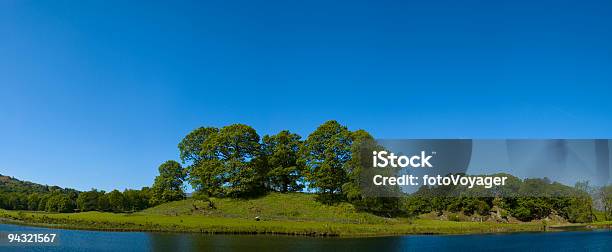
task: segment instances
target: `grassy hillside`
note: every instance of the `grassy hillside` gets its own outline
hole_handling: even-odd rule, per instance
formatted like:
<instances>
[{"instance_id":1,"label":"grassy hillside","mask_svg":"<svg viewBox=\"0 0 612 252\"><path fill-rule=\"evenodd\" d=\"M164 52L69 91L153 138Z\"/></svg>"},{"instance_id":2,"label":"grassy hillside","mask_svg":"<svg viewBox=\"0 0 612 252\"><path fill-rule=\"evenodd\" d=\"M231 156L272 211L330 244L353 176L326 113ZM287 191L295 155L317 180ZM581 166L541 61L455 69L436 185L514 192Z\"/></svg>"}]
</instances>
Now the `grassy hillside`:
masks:
<instances>
[{"instance_id":1,"label":"grassy hillside","mask_svg":"<svg viewBox=\"0 0 612 252\"><path fill-rule=\"evenodd\" d=\"M271 194L261 198L248 200L226 199L212 199L216 208L210 208L208 203L187 200L168 203L140 212L130 214L118 213L85 212L81 213L54 213L0 210L0 221L65 228L123 231L164 231L214 233L279 234L326 236L361 236L380 235L489 233L527 231L543 231L543 226L539 223L506 224L502 223L464 222L419 219L413 220L402 218L385 218L365 213L356 212L352 205L344 203L330 206L315 201L314 195L297 193L293 194ZM255 221L254 216L261 216L261 221Z\"/></svg>"},{"instance_id":2,"label":"grassy hillside","mask_svg":"<svg viewBox=\"0 0 612 252\"><path fill-rule=\"evenodd\" d=\"M345 223L394 224L401 221L398 219L384 218L369 213L357 212L351 203L340 203L333 205L328 205L320 203L315 200L316 195L311 194L297 193L282 194L280 193L270 193L269 195L259 198L247 200L222 198L220 199L214 198L210 200L214 203L214 208L211 208L207 202L195 201L190 199L181 201L172 202L157 206L143 211L144 214L167 215L171 216L182 215L187 215L238 218L252 220L257 216L264 220L320 221L325 222Z\"/></svg>"}]
</instances>

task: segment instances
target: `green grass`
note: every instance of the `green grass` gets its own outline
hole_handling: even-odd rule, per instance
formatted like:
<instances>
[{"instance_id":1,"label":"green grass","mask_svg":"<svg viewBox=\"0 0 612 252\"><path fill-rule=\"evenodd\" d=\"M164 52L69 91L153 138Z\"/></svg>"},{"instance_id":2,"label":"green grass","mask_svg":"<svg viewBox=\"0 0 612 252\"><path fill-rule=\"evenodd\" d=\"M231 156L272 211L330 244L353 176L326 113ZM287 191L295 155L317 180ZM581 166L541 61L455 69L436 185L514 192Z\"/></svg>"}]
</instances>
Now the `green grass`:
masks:
<instances>
[{"instance_id":1,"label":"green grass","mask_svg":"<svg viewBox=\"0 0 612 252\"><path fill-rule=\"evenodd\" d=\"M505 224L501 223L443 221L436 220L397 218L385 218L366 213L357 212L352 205L344 203L333 205L326 205L315 201L314 195L297 193L295 194L272 194L256 199L246 200L224 199L213 199L216 209L209 208L207 203L187 200L168 203L136 213L129 214L92 212L76 213L52 213L0 210L0 217L6 222L20 222L26 224L66 228L123 231L155 231L250 234L277 234L331 236L367 236L413 234L451 234L541 231L543 227L538 223ZM262 221L255 221L254 216L260 216Z\"/></svg>"},{"instance_id":2,"label":"green grass","mask_svg":"<svg viewBox=\"0 0 612 252\"><path fill-rule=\"evenodd\" d=\"M332 205L323 204L316 201L316 195L311 194L297 193L282 194L280 193L270 193L267 196L248 200L232 199L223 198L219 199L215 198L211 199L214 203L215 208L211 209L206 202L188 200L172 202L144 210L142 213L148 214L177 216L178 215L199 215L212 217L241 218L252 220L257 216L264 220L281 220L304 221L331 222L360 224L364 223L373 224L392 224L397 223L401 220L381 217L369 213L359 212L349 203L340 203ZM194 202L197 209L194 209Z\"/></svg>"},{"instance_id":3,"label":"green grass","mask_svg":"<svg viewBox=\"0 0 612 252\"><path fill-rule=\"evenodd\" d=\"M600 221L602 222L598 222L590 223L589 225L600 228L612 228L612 221Z\"/></svg>"},{"instance_id":4,"label":"green grass","mask_svg":"<svg viewBox=\"0 0 612 252\"><path fill-rule=\"evenodd\" d=\"M593 212L595 216L595 219L599 222L605 221L606 217L605 219L605 212L601 211L594 210Z\"/></svg>"}]
</instances>

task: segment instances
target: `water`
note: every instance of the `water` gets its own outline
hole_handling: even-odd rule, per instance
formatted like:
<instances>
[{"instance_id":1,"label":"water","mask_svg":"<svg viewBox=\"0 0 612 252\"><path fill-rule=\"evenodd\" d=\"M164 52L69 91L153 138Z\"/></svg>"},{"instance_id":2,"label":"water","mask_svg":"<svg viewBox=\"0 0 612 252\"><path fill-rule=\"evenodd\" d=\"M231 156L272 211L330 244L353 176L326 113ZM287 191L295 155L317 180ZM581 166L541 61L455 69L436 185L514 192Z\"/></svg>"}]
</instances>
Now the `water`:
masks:
<instances>
[{"instance_id":1,"label":"water","mask_svg":"<svg viewBox=\"0 0 612 252\"><path fill-rule=\"evenodd\" d=\"M286 251L409 251L544 251L612 251L612 230L579 231L573 232L539 233L498 234L488 235L453 235L435 236L415 235L391 237L351 238L321 238L290 236L277 236L261 235L257 236L237 235L211 235L175 233L114 232L51 229L13 225L0 224L0 233L21 232L44 233L58 233L58 245L41 246L0 244L0 251L229 251L271 251L275 252Z\"/></svg>"}]
</instances>

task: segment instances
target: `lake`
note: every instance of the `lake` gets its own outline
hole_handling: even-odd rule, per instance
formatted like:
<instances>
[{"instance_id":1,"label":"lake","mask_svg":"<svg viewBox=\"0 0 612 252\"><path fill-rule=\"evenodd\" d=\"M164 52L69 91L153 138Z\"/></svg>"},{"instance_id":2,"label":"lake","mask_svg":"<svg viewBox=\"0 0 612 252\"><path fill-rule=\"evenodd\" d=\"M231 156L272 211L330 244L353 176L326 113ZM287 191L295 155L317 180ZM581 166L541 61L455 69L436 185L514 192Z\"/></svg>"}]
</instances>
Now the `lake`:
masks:
<instances>
[{"instance_id":1,"label":"lake","mask_svg":"<svg viewBox=\"0 0 612 252\"><path fill-rule=\"evenodd\" d=\"M52 229L4 224L0 224L0 232L5 240L7 233L16 232L39 233L56 233L58 238L57 244L37 246L27 245L15 245L0 244L0 251L225 251L229 250L244 251L319 251L323 250L344 251L485 251L552 251L612 251L612 230L577 231L565 232L498 234L476 235L444 235L440 236L416 235L389 237L354 238L320 238L296 236L244 235L211 235L179 233L117 232L110 232Z\"/></svg>"}]
</instances>

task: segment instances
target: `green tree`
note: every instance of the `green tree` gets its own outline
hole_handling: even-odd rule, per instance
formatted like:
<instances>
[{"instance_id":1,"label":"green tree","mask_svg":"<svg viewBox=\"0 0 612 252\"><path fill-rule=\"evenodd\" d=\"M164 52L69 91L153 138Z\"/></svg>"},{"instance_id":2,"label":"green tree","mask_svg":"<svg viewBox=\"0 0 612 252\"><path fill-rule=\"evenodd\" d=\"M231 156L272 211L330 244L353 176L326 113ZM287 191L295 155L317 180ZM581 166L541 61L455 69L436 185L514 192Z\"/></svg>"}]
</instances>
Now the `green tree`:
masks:
<instances>
[{"instance_id":1,"label":"green tree","mask_svg":"<svg viewBox=\"0 0 612 252\"><path fill-rule=\"evenodd\" d=\"M196 164L205 157L202 154L202 146L204 142L212 136L219 132L219 129L214 127L199 127L191 132L186 136L182 140L178 145L181 161L185 163L189 162L193 164Z\"/></svg>"},{"instance_id":2,"label":"green tree","mask_svg":"<svg viewBox=\"0 0 612 252\"><path fill-rule=\"evenodd\" d=\"M463 212L467 215L478 214L482 216L487 215L488 215L491 208L484 200L478 198L470 197L464 200Z\"/></svg>"},{"instance_id":3,"label":"green tree","mask_svg":"<svg viewBox=\"0 0 612 252\"><path fill-rule=\"evenodd\" d=\"M149 206L150 192L149 188L145 187L140 190L136 190L128 189L124 190L123 195L125 199L125 210L131 211L135 211L145 209Z\"/></svg>"},{"instance_id":4,"label":"green tree","mask_svg":"<svg viewBox=\"0 0 612 252\"><path fill-rule=\"evenodd\" d=\"M214 127L199 127L191 132L186 136L182 140L178 145L181 161L190 164L185 168L189 174L188 178L189 182L196 191L204 192L211 195L220 193L223 182L222 177L218 174L222 174L222 167L216 156L216 152L210 149L210 145L213 140L211 140L220 130ZM208 148L204 150L204 145L207 139L209 143Z\"/></svg>"},{"instance_id":5,"label":"green tree","mask_svg":"<svg viewBox=\"0 0 612 252\"><path fill-rule=\"evenodd\" d=\"M45 194L40 197L40 200L38 204L38 211L46 211L46 208L48 200L51 197L50 194Z\"/></svg>"},{"instance_id":6,"label":"green tree","mask_svg":"<svg viewBox=\"0 0 612 252\"><path fill-rule=\"evenodd\" d=\"M580 181L575 184L575 188L577 191L570 200L568 210L566 211L568 220L571 222L579 222L583 223L588 222L592 222L594 218L593 208L592 203L592 199L590 195L595 190L590 186L588 181Z\"/></svg>"},{"instance_id":7,"label":"green tree","mask_svg":"<svg viewBox=\"0 0 612 252\"><path fill-rule=\"evenodd\" d=\"M0 209L8 209L7 204L7 199L8 201L7 197L8 195L4 193L0 194Z\"/></svg>"},{"instance_id":8,"label":"green tree","mask_svg":"<svg viewBox=\"0 0 612 252\"><path fill-rule=\"evenodd\" d=\"M129 189L125 189L127 190L124 190L122 194L123 194L125 202L125 206L124 210L133 212L139 209L137 206L140 196L140 192L137 190Z\"/></svg>"},{"instance_id":9,"label":"green tree","mask_svg":"<svg viewBox=\"0 0 612 252\"><path fill-rule=\"evenodd\" d=\"M263 189L263 179L264 179L260 157L260 151L259 136L252 127L242 124L234 124L221 128L216 134L212 134L202 143L201 159L190 171L190 182L194 188L198 191L204 192L209 195L220 194L225 194L236 197L253 195L259 192Z\"/></svg>"},{"instance_id":10,"label":"green tree","mask_svg":"<svg viewBox=\"0 0 612 252\"><path fill-rule=\"evenodd\" d=\"M284 130L277 134L270 136L267 135L263 137L263 153L266 158L268 180L269 186L272 190L283 192L290 192L301 191L304 185L301 183L303 167L298 162L299 153L298 153L301 143L299 135L291 133L287 130Z\"/></svg>"},{"instance_id":11,"label":"green tree","mask_svg":"<svg viewBox=\"0 0 612 252\"><path fill-rule=\"evenodd\" d=\"M223 187L227 179L226 180L227 175L222 161L215 157L216 158L206 159L188 167L189 172L189 176L188 178L189 182L195 191L204 193L210 196L223 196Z\"/></svg>"},{"instance_id":12,"label":"green tree","mask_svg":"<svg viewBox=\"0 0 612 252\"><path fill-rule=\"evenodd\" d=\"M116 190L111 191L108 196L111 209L114 212L121 212L125 210L125 199L122 193L119 191L115 189Z\"/></svg>"},{"instance_id":13,"label":"green tree","mask_svg":"<svg viewBox=\"0 0 612 252\"><path fill-rule=\"evenodd\" d=\"M84 192L80 193L76 201L77 205L77 207L81 212L88 211L93 211L97 209L98 209L98 199L101 194L104 194L94 189L91 190L86 192Z\"/></svg>"},{"instance_id":14,"label":"green tree","mask_svg":"<svg viewBox=\"0 0 612 252\"><path fill-rule=\"evenodd\" d=\"M57 212L64 213L66 213L73 212L76 207L76 205L74 201L67 195L63 194L59 196L57 200Z\"/></svg>"},{"instance_id":15,"label":"green tree","mask_svg":"<svg viewBox=\"0 0 612 252\"><path fill-rule=\"evenodd\" d=\"M300 161L307 168L306 177L309 183L308 187L316 189L323 194L341 194L343 185L349 181L345 165L351 157L351 148L352 140L350 131L346 127L341 125L336 121L331 120L326 122L318 127L313 133L309 135L300 150L301 156Z\"/></svg>"},{"instance_id":16,"label":"green tree","mask_svg":"<svg viewBox=\"0 0 612 252\"><path fill-rule=\"evenodd\" d=\"M603 205L604 212L604 216L606 221L612 220L612 185L608 185L600 188L600 195Z\"/></svg>"},{"instance_id":17,"label":"green tree","mask_svg":"<svg viewBox=\"0 0 612 252\"><path fill-rule=\"evenodd\" d=\"M186 172L178 162L171 160L169 160L160 165L158 169L159 170L159 174L155 179L152 189L153 193L153 196L151 200L154 205L156 204L185 199L185 194L183 188L183 183L186 177Z\"/></svg>"},{"instance_id":18,"label":"green tree","mask_svg":"<svg viewBox=\"0 0 612 252\"><path fill-rule=\"evenodd\" d=\"M28 210L38 210L38 205L40 201L40 197L38 193L33 193L28 196Z\"/></svg>"},{"instance_id":19,"label":"green tree","mask_svg":"<svg viewBox=\"0 0 612 252\"><path fill-rule=\"evenodd\" d=\"M377 145L373 137L365 130L358 130L350 134L352 142L350 148L350 158L345 166L348 180L342 187L343 191L349 200L354 202L362 199L363 195L361 184L361 178L364 173L367 172L364 168L372 152L380 149L380 146ZM363 156L367 156L367 160L364 160Z\"/></svg>"},{"instance_id":20,"label":"green tree","mask_svg":"<svg viewBox=\"0 0 612 252\"><path fill-rule=\"evenodd\" d=\"M98 197L98 201L97 210L100 211L110 211L111 209L109 198L108 194L104 193L104 191L101 191L101 195L100 193Z\"/></svg>"},{"instance_id":21,"label":"green tree","mask_svg":"<svg viewBox=\"0 0 612 252\"><path fill-rule=\"evenodd\" d=\"M49 212L56 212L65 213L72 212L75 207L75 205L68 195L62 194L55 194L48 199L46 203L46 211Z\"/></svg>"},{"instance_id":22,"label":"green tree","mask_svg":"<svg viewBox=\"0 0 612 252\"><path fill-rule=\"evenodd\" d=\"M49 197L46 202L45 211L50 212L57 212L59 201L59 195L56 195Z\"/></svg>"},{"instance_id":23,"label":"green tree","mask_svg":"<svg viewBox=\"0 0 612 252\"><path fill-rule=\"evenodd\" d=\"M394 216L406 212L401 201L399 187L392 187L390 186L384 187L372 186L370 178L376 174L380 174L384 176L393 176L398 171L395 169L372 169L371 156L373 151L379 151L384 149L382 146L378 145L372 136L365 130L358 130L351 133L352 143L350 149L351 153L351 157L344 166L348 180L342 187L342 191L346 197L358 210L365 211L384 216Z\"/></svg>"},{"instance_id":24,"label":"green tree","mask_svg":"<svg viewBox=\"0 0 612 252\"><path fill-rule=\"evenodd\" d=\"M141 210L150 207L150 202L153 196L153 193L151 188L147 187L142 187L139 192L139 200L137 205L137 209Z\"/></svg>"},{"instance_id":25,"label":"green tree","mask_svg":"<svg viewBox=\"0 0 612 252\"><path fill-rule=\"evenodd\" d=\"M570 222L577 223L583 223L592 222L594 218L594 215L592 211L592 199L587 195L580 197L572 197L569 201L569 203L565 210L566 217Z\"/></svg>"},{"instance_id":26,"label":"green tree","mask_svg":"<svg viewBox=\"0 0 612 252\"><path fill-rule=\"evenodd\" d=\"M406 207L407 209L407 213L412 216L416 216L420 214L427 213L432 211L432 207L431 202L428 198L420 196L410 196L412 197L407 197Z\"/></svg>"},{"instance_id":27,"label":"green tree","mask_svg":"<svg viewBox=\"0 0 612 252\"><path fill-rule=\"evenodd\" d=\"M9 197L9 200L10 208L14 210L26 210L28 205L27 198L24 194L18 193L11 193Z\"/></svg>"}]
</instances>

